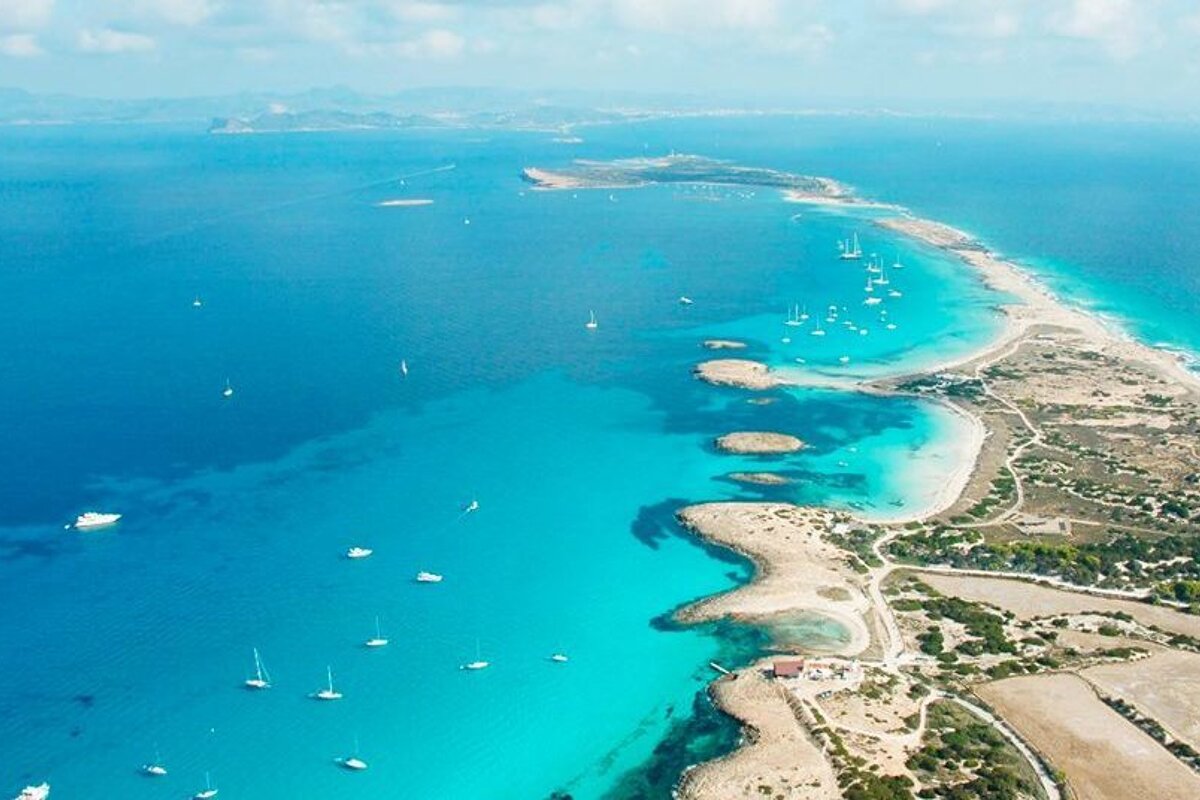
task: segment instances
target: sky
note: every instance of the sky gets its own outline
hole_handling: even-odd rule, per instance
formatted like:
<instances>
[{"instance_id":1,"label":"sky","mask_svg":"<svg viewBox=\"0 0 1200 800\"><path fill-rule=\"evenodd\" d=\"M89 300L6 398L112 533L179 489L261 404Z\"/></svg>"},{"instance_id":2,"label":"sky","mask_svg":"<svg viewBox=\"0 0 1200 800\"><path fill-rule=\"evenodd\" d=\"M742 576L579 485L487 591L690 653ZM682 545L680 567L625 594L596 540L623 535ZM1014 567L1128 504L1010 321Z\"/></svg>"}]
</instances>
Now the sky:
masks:
<instances>
[{"instance_id":1,"label":"sky","mask_svg":"<svg viewBox=\"0 0 1200 800\"><path fill-rule=\"evenodd\" d=\"M604 90L673 92L797 105L832 102L953 108L964 103L1077 103L1148 109L1196 108L1200 97L1200 0L0 0L0 87L106 97L190 96L252 91L290 92L340 84L362 92L385 93L426 86L485 86L529 90Z\"/></svg>"}]
</instances>

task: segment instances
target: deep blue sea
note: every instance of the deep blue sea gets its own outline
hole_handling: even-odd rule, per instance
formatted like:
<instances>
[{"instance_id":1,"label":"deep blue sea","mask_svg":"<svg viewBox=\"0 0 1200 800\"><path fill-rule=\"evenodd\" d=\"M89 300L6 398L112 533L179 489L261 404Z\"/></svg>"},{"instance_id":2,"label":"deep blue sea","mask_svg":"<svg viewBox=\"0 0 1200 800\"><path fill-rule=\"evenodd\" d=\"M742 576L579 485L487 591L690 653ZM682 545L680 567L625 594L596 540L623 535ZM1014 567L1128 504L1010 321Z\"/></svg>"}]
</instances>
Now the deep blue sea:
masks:
<instances>
[{"instance_id":1,"label":"deep blue sea","mask_svg":"<svg viewBox=\"0 0 1200 800\"><path fill-rule=\"evenodd\" d=\"M679 150L845 179L869 194L970 229L1004 251L1033 260L1059 289L1128 319L1130 327L1184 346L1200 341L1196 237L1185 236L1200 202L1194 131L807 118L674 121L585 129L582 144L556 144L548 134L446 131L215 137L187 128L0 129L0 475L0 674L0 794L46 779L57 797L187 797L211 775L223 798L545 798L557 790L579 798L666 797L691 741L729 742L695 697L709 677L707 661L747 659L763 638L745 629L679 630L665 621L678 605L747 580L749 565L698 546L673 525L672 511L690 501L768 497L848 507L868 516L913 512L929 504L961 460L962 420L931 403L812 389L772 392L769 406L692 379L704 337L746 338L750 356L824 375L902 369L970 350L997 332L996 298L953 260L874 230L866 219L785 203L774 191L667 187L619 192L535 193L519 179L521 167ZM905 262L890 278L903 295L871 310L861 306L863 272L836 259L836 241L857 231L868 249ZM743 428L793 432L811 447L777 462L718 454L712 438ZM782 325L790 305L840 311L824 338ZM728 472L766 468L788 473L792 486L754 491L727 480ZM118 527L81 535L62 526L89 508L124 513ZM268 692L243 691L257 646L275 682ZM322 685L328 665L345 699L324 705L305 696ZM136 770L158 752L170 775L150 780ZM348 774L333 761L357 751L372 769ZM376 615L391 644L368 652ZM413 583L418 569L446 575L438 586ZM341 557L352 544L376 550L363 562ZM421 207L379 207L402 197L434 200ZM458 668L480 656L493 665L480 673ZM816 624L813 645L839 631ZM1155 294L1173 277L1170 305Z\"/></svg>"}]
</instances>

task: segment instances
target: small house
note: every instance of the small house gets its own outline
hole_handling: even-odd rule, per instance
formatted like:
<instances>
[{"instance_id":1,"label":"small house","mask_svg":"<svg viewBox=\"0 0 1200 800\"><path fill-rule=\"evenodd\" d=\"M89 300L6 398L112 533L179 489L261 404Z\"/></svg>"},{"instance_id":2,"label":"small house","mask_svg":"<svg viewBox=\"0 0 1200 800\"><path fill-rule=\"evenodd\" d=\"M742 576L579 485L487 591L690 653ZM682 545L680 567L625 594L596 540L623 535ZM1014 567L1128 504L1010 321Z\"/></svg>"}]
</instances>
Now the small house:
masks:
<instances>
[{"instance_id":1,"label":"small house","mask_svg":"<svg viewBox=\"0 0 1200 800\"><path fill-rule=\"evenodd\" d=\"M773 662L772 669L773 678L793 678L803 675L805 663L803 659L794 659L792 660L778 660Z\"/></svg>"}]
</instances>

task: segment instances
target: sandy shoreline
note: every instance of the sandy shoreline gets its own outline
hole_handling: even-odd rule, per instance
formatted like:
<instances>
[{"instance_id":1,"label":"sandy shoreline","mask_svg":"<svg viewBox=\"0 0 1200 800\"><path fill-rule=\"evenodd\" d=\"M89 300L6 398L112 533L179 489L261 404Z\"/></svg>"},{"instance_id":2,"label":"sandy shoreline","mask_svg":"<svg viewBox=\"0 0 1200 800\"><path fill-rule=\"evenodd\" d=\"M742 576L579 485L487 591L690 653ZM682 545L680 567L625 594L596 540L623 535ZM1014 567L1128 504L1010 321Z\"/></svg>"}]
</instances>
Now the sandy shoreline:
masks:
<instances>
[{"instance_id":1,"label":"sandy shoreline","mask_svg":"<svg viewBox=\"0 0 1200 800\"><path fill-rule=\"evenodd\" d=\"M731 503L686 508L680 515L682 522L702 537L750 557L758 572L746 587L693 604L680 615L686 621L732 615L752 621L780 613L810 610L836 620L851 629L853 642L844 649L847 654L860 653L871 643L870 615L891 613L868 598L854 577L840 572L841 551L821 538L834 517L830 510L767 504L745 504L743 509L730 509ZM899 207L880 204L872 207L894 209L899 216L876 220L876 224L957 256L988 286L1013 298L999 308L1004 318L1003 328L993 340L970 353L928 365L913 373L843 381L829 380L825 387L893 395L904 380L958 370L969 371L1003 359L1042 328L1065 329L1082 338L1088 346L1122 360L1143 364L1158 374L1193 391L1200 391L1200 376L1188 369L1183 354L1144 344L1091 312L1067 305L1019 265L996 254L968 234L944 224L918 218ZM789 710L760 692L733 693L729 688L713 692L718 705L748 727L750 741L729 757L695 768L680 785L680 798L718 796L700 787L739 785L749 771L770 774L775 760L758 740L765 725L782 731L793 718ZM968 423L969 435L960 442L959 464L928 508L867 520L892 525L931 518L949 509L962 497L979 465L985 441L993 433L980 415L940 397L936 401ZM794 380L787 370L774 371L764 364L740 359L721 359L700 364L695 376L714 385L758 391L790 385L818 385L818 381ZM784 193L789 202L857 207L869 205ZM817 586L842 590L848 599L838 602L831 599L839 592L819 592Z\"/></svg>"},{"instance_id":2,"label":"sandy shoreline","mask_svg":"<svg viewBox=\"0 0 1200 800\"><path fill-rule=\"evenodd\" d=\"M849 640L837 653L854 656L867 648L872 640L866 617L871 607L860 578L847 566L843 552L822 537L834 525L838 515L827 509L800 507L784 503L729 502L694 505L677 512L681 523L700 538L738 552L755 563L756 573L751 582L730 592L709 597L684 608L678 615L683 622L700 622L729 617L747 621L765 621L786 613L810 612L840 623L849 634Z\"/></svg>"}]
</instances>

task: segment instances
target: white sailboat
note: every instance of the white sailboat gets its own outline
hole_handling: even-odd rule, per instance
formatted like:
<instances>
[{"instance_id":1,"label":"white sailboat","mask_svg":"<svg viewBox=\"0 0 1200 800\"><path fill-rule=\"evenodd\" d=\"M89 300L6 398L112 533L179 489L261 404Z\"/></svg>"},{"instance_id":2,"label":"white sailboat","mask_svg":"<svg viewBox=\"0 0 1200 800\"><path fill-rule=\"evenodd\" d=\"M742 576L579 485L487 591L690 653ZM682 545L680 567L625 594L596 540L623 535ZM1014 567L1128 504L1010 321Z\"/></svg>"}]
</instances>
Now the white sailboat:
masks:
<instances>
[{"instance_id":1,"label":"white sailboat","mask_svg":"<svg viewBox=\"0 0 1200 800\"><path fill-rule=\"evenodd\" d=\"M801 325L800 313L798 304L788 307L788 315L784 325L795 327Z\"/></svg>"},{"instance_id":2,"label":"white sailboat","mask_svg":"<svg viewBox=\"0 0 1200 800\"><path fill-rule=\"evenodd\" d=\"M400 363L400 370L402 377L408 377L409 369L406 360L402 359Z\"/></svg>"},{"instance_id":3,"label":"white sailboat","mask_svg":"<svg viewBox=\"0 0 1200 800\"><path fill-rule=\"evenodd\" d=\"M26 787L15 800L48 800L50 792L50 787L48 783L43 783L39 785L31 785Z\"/></svg>"},{"instance_id":4,"label":"white sailboat","mask_svg":"<svg viewBox=\"0 0 1200 800\"><path fill-rule=\"evenodd\" d=\"M797 319L802 322L806 322L809 318L809 314L808 314L805 306L797 316Z\"/></svg>"},{"instance_id":5,"label":"white sailboat","mask_svg":"<svg viewBox=\"0 0 1200 800\"><path fill-rule=\"evenodd\" d=\"M388 645L389 639L381 635L380 622L378 615L375 618L375 629L376 633L374 637L369 639L364 642L364 646L370 648L380 648Z\"/></svg>"},{"instance_id":6,"label":"white sailboat","mask_svg":"<svg viewBox=\"0 0 1200 800\"><path fill-rule=\"evenodd\" d=\"M872 278L868 275L864 291L871 294L874 290L874 282Z\"/></svg>"},{"instance_id":7,"label":"white sailboat","mask_svg":"<svg viewBox=\"0 0 1200 800\"><path fill-rule=\"evenodd\" d=\"M810 331L810 335L815 336L825 336L825 331L821 328L820 323L817 323L816 327Z\"/></svg>"},{"instance_id":8,"label":"white sailboat","mask_svg":"<svg viewBox=\"0 0 1200 800\"><path fill-rule=\"evenodd\" d=\"M694 301L690 297L686 296L680 296L678 299L678 303L685 306L692 305Z\"/></svg>"},{"instance_id":9,"label":"white sailboat","mask_svg":"<svg viewBox=\"0 0 1200 800\"><path fill-rule=\"evenodd\" d=\"M373 549L360 546L351 546L346 552L346 557L349 559L362 559L370 557L373 553Z\"/></svg>"},{"instance_id":10,"label":"white sailboat","mask_svg":"<svg viewBox=\"0 0 1200 800\"><path fill-rule=\"evenodd\" d=\"M336 762L344 768L351 771L365 771L370 766L359 756L359 744L357 736L355 738L354 755L343 758L336 759Z\"/></svg>"},{"instance_id":11,"label":"white sailboat","mask_svg":"<svg viewBox=\"0 0 1200 800\"><path fill-rule=\"evenodd\" d=\"M203 304L201 298L198 296L196 296L192 303L192 308L201 308Z\"/></svg>"},{"instance_id":12,"label":"white sailboat","mask_svg":"<svg viewBox=\"0 0 1200 800\"><path fill-rule=\"evenodd\" d=\"M198 792L192 796L192 800L210 800L218 795L218 790L211 785L210 775L206 770L205 777L205 782L206 788L202 791Z\"/></svg>"},{"instance_id":13,"label":"white sailboat","mask_svg":"<svg viewBox=\"0 0 1200 800\"><path fill-rule=\"evenodd\" d=\"M427 571L421 571L417 573L415 580L419 583L439 583L443 581L444 576L440 574Z\"/></svg>"},{"instance_id":14,"label":"white sailboat","mask_svg":"<svg viewBox=\"0 0 1200 800\"><path fill-rule=\"evenodd\" d=\"M895 269L902 269L906 266L902 263L899 252L898 254L897 252L896 259L891 266Z\"/></svg>"},{"instance_id":15,"label":"white sailboat","mask_svg":"<svg viewBox=\"0 0 1200 800\"><path fill-rule=\"evenodd\" d=\"M549 658L550 661L556 663L567 663L569 660L568 656L562 653L553 653Z\"/></svg>"},{"instance_id":16,"label":"white sailboat","mask_svg":"<svg viewBox=\"0 0 1200 800\"><path fill-rule=\"evenodd\" d=\"M327 667L327 686L311 695L313 698L324 701L331 701L343 699L343 694L335 690L333 684L331 667Z\"/></svg>"},{"instance_id":17,"label":"white sailboat","mask_svg":"<svg viewBox=\"0 0 1200 800\"><path fill-rule=\"evenodd\" d=\"M255 668L255 676L245 680L244 685L247 689L258 690L267 689L271 687L270 678L262 663L258 649L253 647L253 656Z\"/></svg>"},{"instance_id":18,"label":"white sailboat","mask_svg":"<svg viewBox=\"0 0 1200 800\"><path fill-rule=\"evenodd\" d=\"M880 276L874 281L876 285L889 285L889 280L887 277L886 271L881 268L880 271Z\"/></svg>"},{"instance_id":19,"label":"white sailboat","mask_svg":"<svg viewBox=\"0 0 1200 800\"><path fill-rule=\"evenodd\" d=\"M143 775L154 777L159 777L166 776L168 772L164 765L156 747L154 760L141 766L140 771Z\"/></svg>"},{"instance_id":20,"label":"white sailboat","mask_svg":"<svg viewBox=\"0 0 1200 800\"><path fill-rule=\"evenodd\" d=\"M840 258L844 260L858 260L862 258L862 253L857 233L852 236L852 240L844 241L840 243Z\"/></svg>"},{"instance_id":21,"label":"white sailboat","mask_svg":"<svg viewBox=\"0 0 1200 800\"><path fill-rule=\"evenodd\" d=\"M222 392L223 397L228 398L233 397L234 391L229 380L227 378L226 384Z\"/></svg>"},{"instance_id":22,"label":"white sailboat","mask_svg":"<svg viewBox=\"0 0 1200 800\"><path fill-rule=\"evenodd\" d=\"M899 290L893 289L888 292L888 297L893 298L898 298L902 297L902 293Z\"/></svg>"},{"instance_id":23,"label":"white sailboat","mask_svg":"<svg viewBox=\"0 0 1200 800\"><path fill-rule=\"evenodd\" d=\"M477 671L485 669L490 666L490 662L482 659L480 653L480 646L478 638L476 641L476 659L460 666L460 670Z\"/></svg>"},{"instance_id":24,"label":"white sailboat","mask_svg":"<svg viewBox=\"0 0 1200 800\"><path fill-rule=\"evenodd\" d=\"M589 321L585 324L585 328L589 330L594 330L598 328L598 322L594 311L589 311Z\"/></svg>"}]
</instances>

